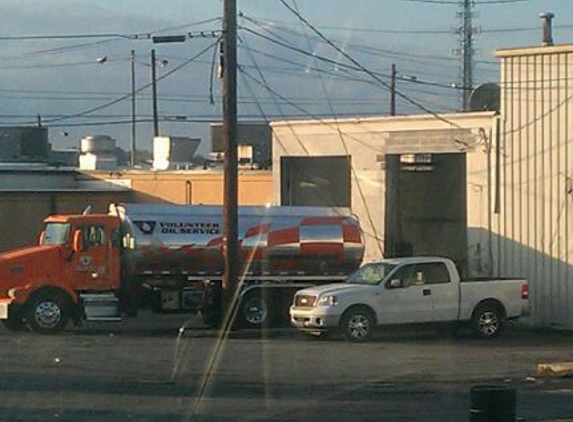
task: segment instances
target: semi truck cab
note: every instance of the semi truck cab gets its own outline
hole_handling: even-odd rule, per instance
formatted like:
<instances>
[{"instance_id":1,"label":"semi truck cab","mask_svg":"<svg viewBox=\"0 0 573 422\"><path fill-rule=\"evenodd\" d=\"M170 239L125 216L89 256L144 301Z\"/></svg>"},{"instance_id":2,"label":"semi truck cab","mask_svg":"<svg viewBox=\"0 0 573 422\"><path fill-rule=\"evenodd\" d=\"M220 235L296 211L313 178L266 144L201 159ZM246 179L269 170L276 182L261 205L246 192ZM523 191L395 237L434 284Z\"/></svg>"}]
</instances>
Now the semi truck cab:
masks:
<instances>
[{"instance_id":1,"label":"semi truck cab","mask_svg":"<svg viewBox=\"0 0 573 422\"><path fill-rule=\"evenodd\" d=\"M81 313L104 303L109 306L110 299L118 307L118 302L114 291L120 290L120 263L121 245L120 222L116 216L101 214L87 214L85 215L55 215L47 218L37 246L23 248L0 254L0 316L8 328L17 329L26 321L34 331L45 333L58 332L71 319L78 321L86 316Z\"/></svg>"}]
</instances>

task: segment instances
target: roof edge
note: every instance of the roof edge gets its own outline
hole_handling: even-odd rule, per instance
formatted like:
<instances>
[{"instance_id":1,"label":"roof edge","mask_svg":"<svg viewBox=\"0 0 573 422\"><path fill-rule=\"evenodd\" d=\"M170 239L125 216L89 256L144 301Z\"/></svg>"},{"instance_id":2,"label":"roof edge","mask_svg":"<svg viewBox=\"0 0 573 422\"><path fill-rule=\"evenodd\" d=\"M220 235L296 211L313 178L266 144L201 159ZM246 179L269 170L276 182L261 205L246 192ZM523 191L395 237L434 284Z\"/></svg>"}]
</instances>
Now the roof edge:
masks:
<instances>
[{"instance_id":1,"label":"roof edge","mask_svg":"<svg viewBox=\"0 0 573 422\"><path fill-rule=\"evenodd\" d=\"M558 54L561 53L569 53L573 52L573 44L559 44L561 45L545 46L541 46L521 47L497 50L494 52L494 56L499 58L503 58L519 56L536 55Z\"/></svg>"},{"instance_id":2,"label":"roof edge","mask_svg":"<svg viewBox=\"0 0 573 422\"><path fill-rule=\"evenodd\" d=\"M270 127L277 127L293 125L293 124L300 125L314 125L318 123L338 124L353 123L367 123L389 121L399 122L400 121L425 120L433 120L437 118L436 115L440 117L440 118L451 119L494 117L496 113L495 111L477 111L475 112L439 113L433 114L422 114L393 116L387 115L363 117L358 116L354 117L347 117L340 119L335 119L329 118L323 119L293 120L288 120L274 121L270 123Z\"/></svg>"}]
</instances>

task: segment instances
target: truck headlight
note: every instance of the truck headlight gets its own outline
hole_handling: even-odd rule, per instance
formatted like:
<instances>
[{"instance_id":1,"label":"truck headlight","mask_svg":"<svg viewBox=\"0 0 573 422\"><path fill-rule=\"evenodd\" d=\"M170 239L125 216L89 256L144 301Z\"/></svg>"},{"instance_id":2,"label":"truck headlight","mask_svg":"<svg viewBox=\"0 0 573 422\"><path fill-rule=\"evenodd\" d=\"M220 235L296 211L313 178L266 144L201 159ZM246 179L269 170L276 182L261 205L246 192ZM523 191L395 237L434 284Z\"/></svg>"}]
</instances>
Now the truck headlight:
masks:
<instances>
[{"instance_id":1,"label":"truck headlight","mask_svg":"<svg viewBox=\"0 0 573 422\"><path fill-rule=\"evenodd\" d=\"M319 298L318 303L317 301L317 306L336 306L338 302L338 298L336 296L332 295L327 295Z\"/></svg>"}]
</instances>

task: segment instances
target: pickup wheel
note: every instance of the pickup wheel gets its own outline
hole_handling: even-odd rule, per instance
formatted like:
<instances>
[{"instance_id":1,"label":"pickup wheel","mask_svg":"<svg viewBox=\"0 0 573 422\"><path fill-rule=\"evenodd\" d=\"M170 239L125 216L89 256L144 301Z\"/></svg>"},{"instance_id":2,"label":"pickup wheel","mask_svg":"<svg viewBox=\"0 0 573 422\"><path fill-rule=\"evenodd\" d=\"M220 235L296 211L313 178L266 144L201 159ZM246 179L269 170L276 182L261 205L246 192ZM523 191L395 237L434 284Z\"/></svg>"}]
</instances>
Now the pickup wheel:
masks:
<instances>
[{"instance_id":1,"label":"pickup wheel","mask_svg":"<svg viewBox=\"0 0 573 422\"><path fill-rule=\"evenodd\" d=\"M70 315L70 308L68 299L63 294L56 292L46 292L33 296L26 307L25 315L25 319L32 331L42 334L56 334L64 330Z\"/></svg>"},{"instance_id":2,"label":"pickup wheel","mask_svg":"<svg viewBox=\"0 0 573 422\"><path fill-rule=\"evenodd\" d=\"M365 342L369 340L375 327L375 320L371 310L364 307L356 307L348 310L342 315L340 327L345 338L350 341L357 342Z\"/></svg>"},{"instance_id":3,"label":"pickup wheel","mask_svg":"<svg viewBox=\"0 0 573 422\"><path fill-rule=\"evenodd\" d=\"M503 322L504 318L503 313L499 306L493 303L484 303L477 306L473 314L471 323L473 331L478 337L485 338L493 338L499 335L503 326Z\"/></svg>"}]
</instances>

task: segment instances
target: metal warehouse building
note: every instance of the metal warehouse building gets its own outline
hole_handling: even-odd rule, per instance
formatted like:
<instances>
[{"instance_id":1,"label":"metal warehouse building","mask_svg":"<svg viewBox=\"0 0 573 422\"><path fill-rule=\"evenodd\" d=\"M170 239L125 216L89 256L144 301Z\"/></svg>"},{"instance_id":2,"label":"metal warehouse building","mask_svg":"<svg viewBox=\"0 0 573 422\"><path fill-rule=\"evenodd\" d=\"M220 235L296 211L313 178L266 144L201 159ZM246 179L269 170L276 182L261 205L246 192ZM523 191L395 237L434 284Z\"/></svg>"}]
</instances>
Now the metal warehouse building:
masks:
<instances>
[{"instance_id":1,"label":"metal warehouse building","mask_svg":"<svg viewBox=\"0 0 573 422\"><path fill-rule=\"evenodd\" d=\"M534 322L540 325L553 325L573 328L573 274L572 261L573 233L573 185L572 181L573 149L573 129L569 123L573 121L573 83L573 44L532 48L501 50L495 53L502 61L501 75L502 121L499 226L499 264L502 274L519 274L529 278Z\"/></svg>"}]
</instances>

